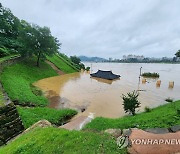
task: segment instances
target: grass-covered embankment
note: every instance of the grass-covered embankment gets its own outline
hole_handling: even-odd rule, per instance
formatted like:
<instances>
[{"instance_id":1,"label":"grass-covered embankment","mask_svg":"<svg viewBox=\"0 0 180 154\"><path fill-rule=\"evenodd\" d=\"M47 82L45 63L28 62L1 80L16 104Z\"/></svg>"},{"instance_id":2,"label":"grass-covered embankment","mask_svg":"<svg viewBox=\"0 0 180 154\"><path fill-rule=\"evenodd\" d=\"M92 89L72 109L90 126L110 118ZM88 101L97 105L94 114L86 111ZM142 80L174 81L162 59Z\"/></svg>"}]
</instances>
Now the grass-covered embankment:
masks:
<instances>
[{"instance_id":1,"label":"grass-covered embankment","mask_svg":"<svg viewBox=\"0 0 180 154\"><path fill-rule=\"evenodd\" d=\"M57 66L55 67L57 67L61 70L66 73L73 73L79 71L76 69L72 66L71 66L70 62L69 65L67 61L66 63L64 60L63 61L61 57L58 56L60 55L54 55L51 57L47 57L47 59L55 65Z\"/></svg>"},{"instance_id":2,"label":"grass-covered embankment","mask_svg":"<svg viewBox=\"0 0 180 154\"><path fill-rule=\"evenodd\" d=\"M46 119L47 120L53 124L57 125L58 126L66 122L70 119L75 115L77 114L77 111L69 109L59 109L61 110L54 109L43 107L27 108L21 107L17 107L18 111L19 114L22 120L25 127L26 128L30 127L32 125L40 120Z\"/></svg>"},{"instance_id":3,"label":"grass-covered embankment","mask_svg":"<svg viewBox=\"0 0 180 154\"><path fill-rule=\"evenodd\" d=\"M0 107L4 106L4 102L5 104L3 93L1 89L0 90Z\"/></svg>"},{"instance_id":4,"label":"grass-covered embankment","mask_svg":"<svg viewBox=\"0 0 180 154\"><path fill-rule=\"evenodd\" d=\"M48 100L43 96L38 95L34 92L32 91L36 91L31 87L32 83L41 79L49 77L56 76L57 74L47 63L43 62L40 63L40 67L38 67L37 68L35 59L28 59L13 65L6 67L3 71L0 78L3 86L5 90L8 94L12 101L15 101L22 105L26 105L45 106L48 104Z\"/></svg>"},{"instance_id":5,"label":"grass-covered embankment","mask_svg":"<svg viewBox=\"0 0 180 154\"><path fill-rule=\"evenodd\" d=\"M126 150L118 149L116 142L116 140L106 134L98 134L90 132L72 131L49 127L51 128L38 128L34 129L27 133L21 136L6 146L0 148L0 153L3 154L15 154L15 153L19 154L23 153L30 154L42 154L69 153L112 153L110 154L117 153L126 153Z\"/></svg>"},{"instance_id":6,"label":"grass-covered embankment","mask_svg":"<svg viewBox=\"0 0 180 154\"><path fill-rule=\"evenodd\" d=\"M162 128L166 128L170 127L174 125L180 125L180 101L176 101L165 105L160 106L151 110L150 112L146 112L138 114L134 116L127 116L120 118L116 119L112 119L100 117L94 119L91 123L87 124L85 128L83 129L91 129L99 131L104 130L111 128L121 128L121 129L138 127L139 128L143 129L148 128L156 128L154 127Z\"/></svg>"}]
</instances>

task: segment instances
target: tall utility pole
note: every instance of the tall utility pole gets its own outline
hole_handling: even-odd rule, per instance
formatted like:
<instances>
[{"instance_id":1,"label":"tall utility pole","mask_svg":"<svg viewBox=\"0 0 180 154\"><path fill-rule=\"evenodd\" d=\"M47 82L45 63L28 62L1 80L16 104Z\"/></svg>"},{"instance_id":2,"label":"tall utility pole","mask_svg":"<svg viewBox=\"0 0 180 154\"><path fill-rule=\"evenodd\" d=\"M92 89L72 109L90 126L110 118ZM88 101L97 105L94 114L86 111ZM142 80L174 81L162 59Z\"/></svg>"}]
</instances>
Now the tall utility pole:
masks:
<instances>
[{"instance_id":1,"label":"tall utility pole","mask_svg":"<svg viewBox=\"0 0 180 154\"><path fill-rule=\"evenodd\" d=\"M142 74L142 67L140 67L140 74L139 79Z\"/></svg>"},{"instance_id":2,"label":"tall utility pole","mask_svg":"<svg viewBox=\"0 0 180 154\"><path fill-rule=\"evenodd\" d=\"M92 62L91 64L91 74L92 72Z\"/></svg>"}]
</instances>

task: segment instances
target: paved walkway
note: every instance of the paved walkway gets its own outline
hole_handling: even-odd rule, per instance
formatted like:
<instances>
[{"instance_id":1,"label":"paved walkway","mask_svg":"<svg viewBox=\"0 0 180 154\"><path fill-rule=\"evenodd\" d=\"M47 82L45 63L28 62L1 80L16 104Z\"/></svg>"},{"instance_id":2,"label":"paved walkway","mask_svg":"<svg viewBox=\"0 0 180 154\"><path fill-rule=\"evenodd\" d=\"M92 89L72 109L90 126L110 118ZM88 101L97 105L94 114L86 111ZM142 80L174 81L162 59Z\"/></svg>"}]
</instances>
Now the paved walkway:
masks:
<instances>
[{"instance_id":1,"label":"paved walkway","mask_svg":"<svg viewBox=\"0 0 180 154\"><path fill-rule=\"evenodd\" d=\"M70 122L64 125L59 127L60 128L64 128L70 130L81 130L83 127L84 126L88 123L92 121L91 120L95 117L94 116L91 112L89 115L90 116L81 116L71 120Z\"/></svg>"},{"instance_id":2,"label":"paved walkway","mask_svg":"<svg viewBox=\"0 0 180 154\"><path fill-rule=\"evenodd\" d=\"M147 132L142 130L136 129L132 129L132 132L130 136L129 135L130 142L131 140L132 147L128 148L128 151L132 154L173 154L178 153L180 154L180 131L179 131L175 133L157 134Z\"/></svg>"}]
</instances>

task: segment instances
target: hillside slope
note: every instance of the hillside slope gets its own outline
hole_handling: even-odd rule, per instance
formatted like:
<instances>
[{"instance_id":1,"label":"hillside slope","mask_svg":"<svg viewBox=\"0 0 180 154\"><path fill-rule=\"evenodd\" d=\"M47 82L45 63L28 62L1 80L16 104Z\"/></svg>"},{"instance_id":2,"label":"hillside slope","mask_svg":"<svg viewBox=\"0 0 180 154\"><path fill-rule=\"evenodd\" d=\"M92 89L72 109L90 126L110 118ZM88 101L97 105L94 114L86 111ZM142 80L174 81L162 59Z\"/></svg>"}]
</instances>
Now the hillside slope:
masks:
<instances>
[{"instance_id":1,"label":"hillside slope","mask_svg":"<svg viewBox=\"0 0 180 154\"><path fill-rule=\"evenodd\" d=\"M58 67L59 69L65 73L73 73L79 71L79 69L74 65L72 64L74 63L72 63L63 57L59 55L55 54L57 55L53 55L52 57L47 57L47 61L48 60Z\"/></svg>"}]
</instances>

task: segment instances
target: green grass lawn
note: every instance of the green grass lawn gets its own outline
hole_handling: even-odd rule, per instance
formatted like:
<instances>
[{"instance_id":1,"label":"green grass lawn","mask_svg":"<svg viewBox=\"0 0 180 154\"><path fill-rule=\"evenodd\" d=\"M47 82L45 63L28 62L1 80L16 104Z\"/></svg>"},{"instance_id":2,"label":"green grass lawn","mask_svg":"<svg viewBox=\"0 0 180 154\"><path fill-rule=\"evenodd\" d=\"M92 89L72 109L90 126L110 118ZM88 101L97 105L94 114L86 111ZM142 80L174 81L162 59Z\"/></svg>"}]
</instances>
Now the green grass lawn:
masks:
<instances>
[{"instance_id":1,"label":"green grass lawn","mask_svg":"<svg viewBox=\"0 0 180 154\"><path fill-rule=\"evenodd\" d=\"M149 128L153 128L157 127L162 128L167 128L174 125L180 125L180 101L175 101L177 102L170 103L156 108L151 110L150 112L146 112L138 114L134 116L127 116L120 118L116 119L112 119L100 117L96 118L90 123L86 125L84 129L91 129L99 131L104 130L110 128L119 128L123 129L128 128L138 127L142 129ZM178 111L179 109L179 113Z\"/></svg>"},{"instance_id":2,"label":"green grass lawn","mask_svg":"<svg viewBox=\"0 0 180 154\"><path fill-rule=\"evenodd\" d=\"M4 102L5 104L3 93L1 89L0 90L0 107L4 106Z\"/></svg>"},{"instance_id":3,"label":"green grass lawn","mask_svg":"<svg viewBox=\"0 0 180 154\"><path fill-rule=\"evenodd\" d=\"M25 105L32 104L38 106L45 106L48 104L48 100L43 96L35 95L37 94L33 93L32 87L31 85L32 83L41 79L49 77L56 76L57 74L49 65L44 62L41 62L40 67L34 66L36 65L36 61L33 59L27 59L29 60L25 60L22 62L6 67L3 71L0 78L3 86L9 97L14 101L18 101L19 104Z\"/></svg>"},{"instance_id":4,"label":"green grass lawn","mask_svg":"<svg viewBox=\"0 0 180 154\"><path fill-rule=\"evenodd\" d=\"M66 73L70 73L77 72L77 70L73 68L70 64L68 64L62 60L59 56L55 55L51 56L53 57L47 57L47 59L51 62L57 66L55 67L57 67L61 70Z\"/></svg>"},{"instance_id":5,"label":"green grass lawn","mask_svg":"<svg viewBox=\"0 0 180 154\"><path fill-rule=\"evenodd\" d=\"M46 119L47 120L53 124L60 125L65 122L71 118L78 113L77 112L77 111L69 109L62 109L60 110L54 109L43 107L27 108L21 107L17 107L18 111L19 114L22 120L25 127L26 128L30 127L32 125L40 120Z\"/></svg>"},{"instance_id":6,"label":"green grass lawn","mask_svg":"<svg viewBox=\"0 0 180 154\"><path fill-rule=\"evenodd\" d=\"M79 71L80 69L79 65L78 65L73 62L72 61L69 57L64 54L60 53L59 53L56 55L66 63L76 70Z\"/></svg>"},{"instance_id":7,"label":"green grass lawn","mask_svg":"<svg viewBox=\"0 0 180 154\"><path fill-rule=\"evenodd\" d=\"M122 153L120 154L127 153L125 149L121 150L117 148L117 145L115 139L114 139L110 136L106 134L98 134L90 132L74 131L70 131L63 129L48 127L50 128L38 128L34 129L27 133L19 137L15 140L7 145L0 148L0 153L3 154L25 154L23 153L30 154L62 154L60 153L69 154L76 154L83 153L81 154L103 153L111 154L116 153Z\"/></svg>"}]
</instances>

